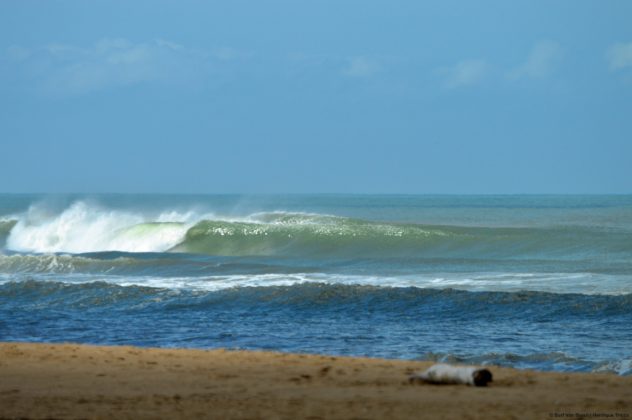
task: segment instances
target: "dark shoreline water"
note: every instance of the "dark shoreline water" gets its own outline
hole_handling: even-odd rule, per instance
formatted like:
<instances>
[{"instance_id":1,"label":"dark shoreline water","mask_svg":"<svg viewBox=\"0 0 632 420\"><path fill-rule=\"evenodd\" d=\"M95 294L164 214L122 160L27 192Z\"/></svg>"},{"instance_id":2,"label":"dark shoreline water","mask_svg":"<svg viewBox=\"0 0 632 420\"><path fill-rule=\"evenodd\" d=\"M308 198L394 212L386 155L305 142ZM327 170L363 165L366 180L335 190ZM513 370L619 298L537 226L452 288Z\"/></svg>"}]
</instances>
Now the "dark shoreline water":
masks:
<instances>
[{"instance_id":1,"label":"dark shoreline water","mask_svg":"<svg viewBox=\"0 0 632 420\"><path fill-rule=\"evenodd\" d=\"M632 294L612 296L531 292L472 292L449 289L390 288L370 286L311 284L283 286L232 288L213 292L116 285L105 282L71 284L52 281L27 280L0 284L0 297L5 303L0 310L0 334L4 341L39 341L174 347L256 349L394 358L446 360L497 364L546 370L609 371L631 375L630 361L620 360L632 346L630 334ZM573 343L574 357L559 351L560 344ZM593 358L598 353L603 359Z\"/></svg>"}]
</instances>

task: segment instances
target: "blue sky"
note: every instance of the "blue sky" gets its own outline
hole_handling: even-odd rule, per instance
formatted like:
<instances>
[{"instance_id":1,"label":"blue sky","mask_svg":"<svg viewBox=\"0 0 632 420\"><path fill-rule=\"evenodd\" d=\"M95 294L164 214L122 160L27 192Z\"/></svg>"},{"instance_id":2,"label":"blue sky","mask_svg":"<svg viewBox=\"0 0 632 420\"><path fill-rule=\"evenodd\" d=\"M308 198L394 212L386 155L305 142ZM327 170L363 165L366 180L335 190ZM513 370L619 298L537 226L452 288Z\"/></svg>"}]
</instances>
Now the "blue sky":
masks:
<instances>
[{"instance_id":1,"label":"blue sky","mask_svg":"<svg viewBox=\"0 0 632 420\"><path fill-rule=\"evenodd\" d=\"M62 192L301 193L324 192L353 193L632 193L632 1L305 1L4 1L0 2L0 192Z\"/></svg>"}]
</instances>

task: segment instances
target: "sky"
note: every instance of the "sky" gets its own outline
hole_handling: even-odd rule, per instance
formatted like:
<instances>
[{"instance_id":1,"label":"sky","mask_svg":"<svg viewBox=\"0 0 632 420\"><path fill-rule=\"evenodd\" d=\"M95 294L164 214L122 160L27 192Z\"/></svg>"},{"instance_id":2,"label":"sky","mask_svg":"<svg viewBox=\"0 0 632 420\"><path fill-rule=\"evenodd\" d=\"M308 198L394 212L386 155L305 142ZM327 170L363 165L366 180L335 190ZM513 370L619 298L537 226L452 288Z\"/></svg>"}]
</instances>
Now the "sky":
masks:
<instances>
[{"instance_id":1,"label":"sky","mask_svg":"<svg viewBox=\"0 0 632 420\"><path fill-rule=\"evenodd\" d=\"M625 0L406 1L358 0L105 1L5 0L0 1L0 192L84 193L382 193L407 194L632 193L632 2Z\"/></svg>"}]
</instances>

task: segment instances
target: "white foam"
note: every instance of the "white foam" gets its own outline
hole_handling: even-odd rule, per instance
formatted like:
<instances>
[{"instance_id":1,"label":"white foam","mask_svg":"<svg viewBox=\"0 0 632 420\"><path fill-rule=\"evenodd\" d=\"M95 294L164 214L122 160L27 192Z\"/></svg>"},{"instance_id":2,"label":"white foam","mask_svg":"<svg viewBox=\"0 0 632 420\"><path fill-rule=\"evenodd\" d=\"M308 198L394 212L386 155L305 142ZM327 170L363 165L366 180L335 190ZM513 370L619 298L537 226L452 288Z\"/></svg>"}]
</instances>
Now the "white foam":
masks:
<instances>
[{"instance_id":1,"label":"white foam","mask_svg":"<svg viewBox=\"0 0 632 420\"><path fill-rule=\"evenodd\" d=\"M26 213L12 219L18 221L7 238L6 249L21 252L48 253L80 253L110 251L137 252L161 252L169 250L182 242L188 229L201 220L211 220L231 223L268 224L300 224L315 223L310 218L318 215L306 213L291 213L279 211L268 213L255 213L244 217L220 216L209 212L166 210L159 214L107 209L82 200L73 203L60 213L51 211L42 203L32 205ZM275 216L297 216L289 222L275 220Z\"/></svg>"},{"instance_id":2,"label":"white foam","mask_svg":"<svg viewBox=\"0 0 632 420\"><path fill-rule=\"evenodd\" d=\"M617 360L601 363L598 367L594 369L594 372L613 372L619 375L628 375L632 374L632 358L627 358L625 359Z\"/></svg>"},{"instance_id":3,"label":"white foam","mask_svg":"<svg viewBox=\"0 0 632 420\"><path fill-rule=\"evenodd\" d=\"M188 223L159 225L151 228L133 228L141 224L154 221L135 213L102 209L78 200L60 214L52 216L37 206L32 206L26 214L20 217L18 223L13 227L7 240L7 248L14 251L44 253L61 252L78 253L108 251L143 252L155 252L164 251L176 245L182 240L194 217L190 215L183 215L183 220ZM176 220L177 214L160 215L163 220Z\"/></svg>"},{"instance_id":4,"label":"white foam","mask_svg":"<svg viewBox=\"0 0 632 420\"><path fill-rule=\"evenodd\" d=\"M590 288L579 285L572 286L564 282L555 285L554 278L561 278L561 274L551 275L548 279L554 283L535 282L530 284L512 282L509 286L505 283L484 282L480 285L471 279L459 278L455 273L453 278L438 278L430 276L375 276L320 273L291 273L245 274L178 277L168 276L111 275L104 271L100 273L86 273L74 265L69 269L69 259L78 257L64 256L40 256L35 258L43 258L40 264L28 270L29 278L45 280L57 272L64 272L63 278L56 275L52 277L55 281L75 283L102 281L123 286L143 286L179 290L216 291L233 288L252 287L289 286L304 284L353 285L379 287L406 288L407 287L441 289L449 288L468 291L507 292L525 291L559 293L579 293L589 295L619 295L632 293L632 283L616 279L610 282L603 278ZM0 270L11 263L10 257L0 257ZM7 264L1 264L4 258Z\"/></svg>"}]
</instances>

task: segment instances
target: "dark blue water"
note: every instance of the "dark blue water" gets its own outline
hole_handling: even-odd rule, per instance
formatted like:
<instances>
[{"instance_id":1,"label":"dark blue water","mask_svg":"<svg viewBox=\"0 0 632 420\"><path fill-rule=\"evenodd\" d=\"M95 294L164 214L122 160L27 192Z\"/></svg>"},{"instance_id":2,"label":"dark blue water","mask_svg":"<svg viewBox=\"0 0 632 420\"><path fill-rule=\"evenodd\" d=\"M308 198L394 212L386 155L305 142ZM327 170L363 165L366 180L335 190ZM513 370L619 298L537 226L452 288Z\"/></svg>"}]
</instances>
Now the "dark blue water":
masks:
<instances>
[{"instance_id":1,"label":"dark blue water","mask_svg":"<svg viewBox=\"0 0 632 420\"><path fill-rule=\"evenodd\" d=\"M632 372L632 196L431 196L257 196L136 196L52 197L0 195L0 340L210 348L220 347L497 364L550 370Z\"/></svg>"}]
</instances>

